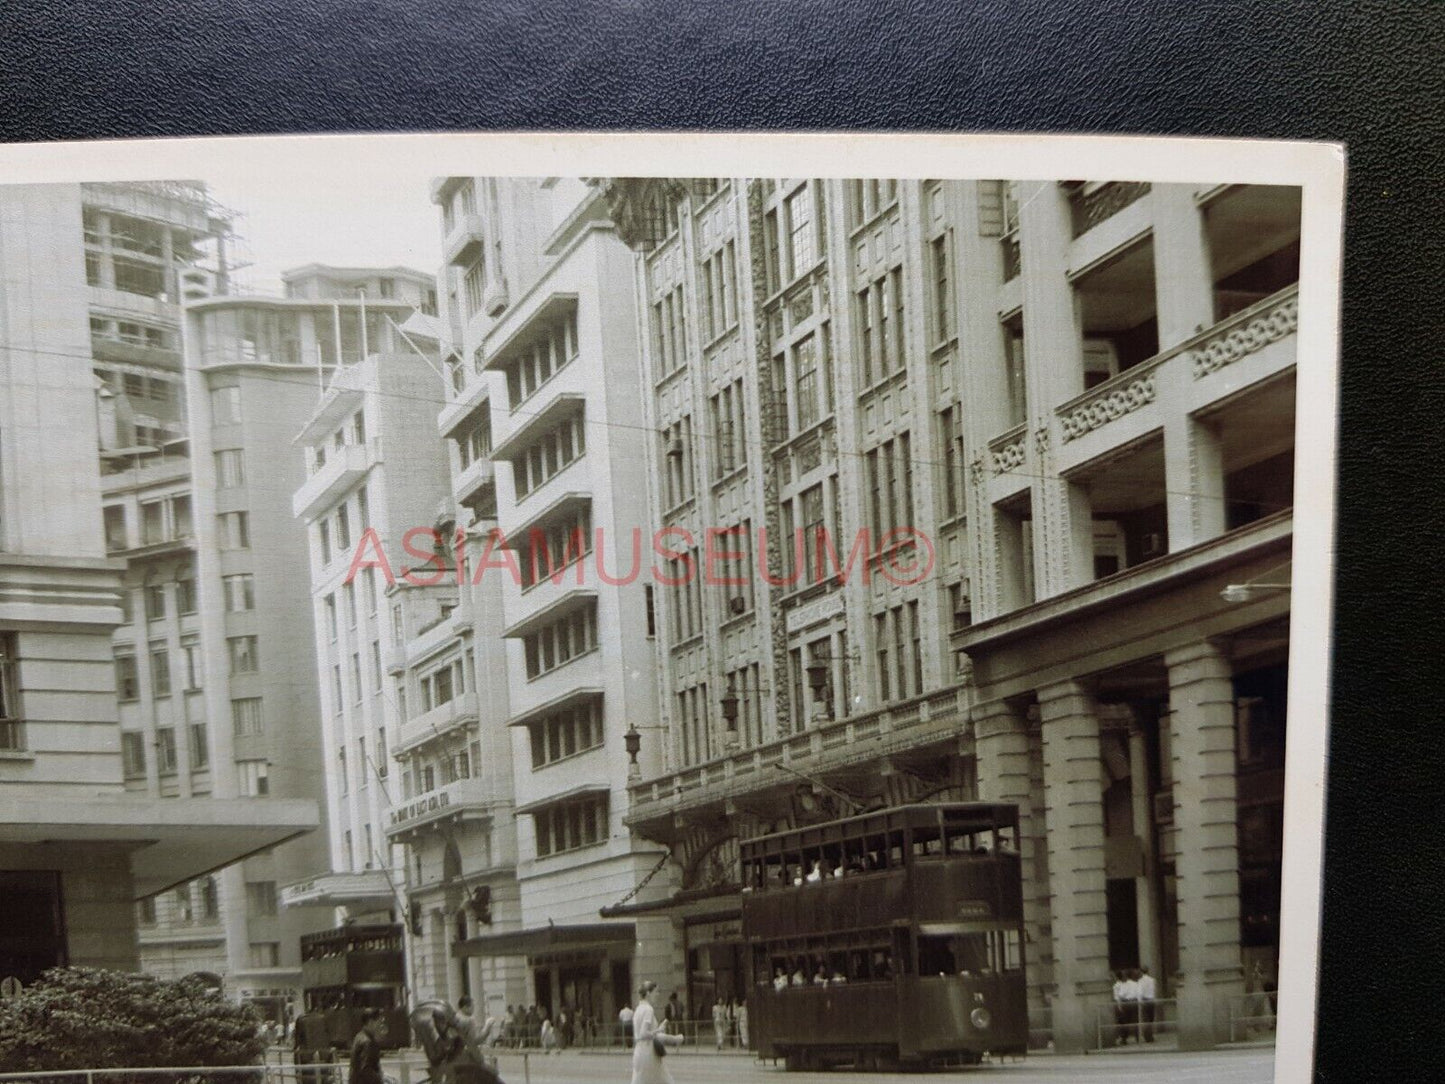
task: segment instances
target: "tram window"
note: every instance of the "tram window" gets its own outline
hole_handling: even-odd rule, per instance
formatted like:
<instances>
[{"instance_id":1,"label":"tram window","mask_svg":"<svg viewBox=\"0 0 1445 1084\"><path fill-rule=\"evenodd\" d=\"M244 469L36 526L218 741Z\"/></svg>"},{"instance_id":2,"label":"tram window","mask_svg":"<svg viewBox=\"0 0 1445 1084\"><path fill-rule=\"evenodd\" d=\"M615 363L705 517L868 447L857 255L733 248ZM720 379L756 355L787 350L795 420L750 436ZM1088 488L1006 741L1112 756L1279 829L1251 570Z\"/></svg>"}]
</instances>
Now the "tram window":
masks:
<instances>
[{"instance_id":1,"label":"tram window","mask_svg":"<svg viewBox=\"0 0 1445 1084\"><path fill-rule=\"evenodd\" d=\"M956 961L951 945L952 940L949 936L929 935L919 935L917 940L918 956L918 974L923 975L951 975L955 973Z\"/></svg>"},{"instance_id":2,"label":"tram window","mask_svg":"<svg viewBox=\"0 0 1445 1084\"><path fill-rule=\"evenodd\" d=\"M960 826L948 826L946 833L947 852L951 855L965 855L971 853L974 848L973 833L969 830Z\"/></svg>"},{"instance_id":3,"label":"tram window","mask_svg":"<svg viewBox=\"0 0 1445 1084\"><path fill-rule=\"evenodd\" d=\"M905 851L904 834L902 830L893 830L888 833L888 848L887 855L889 868L902 868L905 863Z\"/></svg>"},{"instance_id":4,"label":"tram window","mask_svg":"<svg viewBox=\"0 0 1445 1084\"><path fill-rule=\"evenodd\" d=\"M870 955L870 970L872 979L876 981L891 981L893 977L893 970L889 952L885 949L873 949Z\"/></svg>"},{"instance_id":5,"label":"tram window","mask_svg":"<svg viewBox=\"0 0 1445 1084\"><path fill-rule=\"evenodd\" d=\"M1019 854L1017 829L1014 825L998 828L997 835L997 841L998 845L996 849L998 853L1011 854Z\"/></svg>"},{"instance_id":6,"label":"tram window","mask_svg":"<svg viewBox=\"0 0 1445 1084\"><path fill-rule=\"evenodd\" d=\"M1018 929L1005 929L995 933L1000 942L1000 950L999 955L1003 970L1014 971L1021 969L1022 965L1022 952L1020 935Z\"/></svg>"},{"instance_id":7,"label":"tram window","mask_svg":"<svg viewBox=\"0 0 1445 1084\"><path fill-rule=\"evenodd\" d=\"M995 969L993 955L990 951L991 935L982 933L957 936L954 940L953 949L959 972L979 973Z\"/></svg>"},{"instance_id":8,"label":"tram window","mask_svg":"<svg viewBox=\"0 0 1445 1084\"><path fill-rule=\"evenodd\" d=\"M913 829L912 836L912 853L915 858L934 857L941 856L943 852L940 830L937 826L918 826Z\"/></svg>"},{"instance_id":9,"label":"tram window","mask_svg":"<svg viewBox=\"0 0 1445 1084\"><path fill-rule=\"evenodd\" d=\"M887 858L886 837L881 834L867 836L864 841L865 851L864 865L867 870L887 869Z\"/></svg>"}]
</instances>

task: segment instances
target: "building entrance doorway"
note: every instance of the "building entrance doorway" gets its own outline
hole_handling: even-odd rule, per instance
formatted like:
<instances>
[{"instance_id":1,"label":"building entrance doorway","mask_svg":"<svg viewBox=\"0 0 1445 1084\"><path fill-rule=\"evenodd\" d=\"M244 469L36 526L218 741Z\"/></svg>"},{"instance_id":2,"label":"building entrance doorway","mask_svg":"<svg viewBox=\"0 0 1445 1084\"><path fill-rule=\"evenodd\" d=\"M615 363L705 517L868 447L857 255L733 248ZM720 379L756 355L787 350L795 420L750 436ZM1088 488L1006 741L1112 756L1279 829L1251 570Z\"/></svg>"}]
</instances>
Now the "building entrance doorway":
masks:
<instances>
[{"instance_id":1,"label":"building entrance doorway","mask_svg":"<svg viewBox=\"0 0 1445 1084\"><path fill-rule=\"evenodd\" d=\"M0 899L5 901L5 922L0 925L0 979L12 977L28 985L49 968L67 965L68 957L63 917L60 873L56 871L0 871Z\"/></svg>"}]
</instances>

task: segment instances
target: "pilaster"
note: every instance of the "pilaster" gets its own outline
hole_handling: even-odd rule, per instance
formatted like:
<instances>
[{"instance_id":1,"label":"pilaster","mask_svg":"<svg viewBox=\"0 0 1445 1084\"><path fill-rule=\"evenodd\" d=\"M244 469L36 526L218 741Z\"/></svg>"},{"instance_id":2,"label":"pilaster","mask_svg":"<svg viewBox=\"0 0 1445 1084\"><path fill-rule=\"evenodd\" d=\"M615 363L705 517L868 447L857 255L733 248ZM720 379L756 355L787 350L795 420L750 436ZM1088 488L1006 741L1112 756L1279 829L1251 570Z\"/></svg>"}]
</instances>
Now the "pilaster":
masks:
<instances>
[{"instance_id":1,"label":"pilaster","mask_svg":"<svg viewBox=\"0 0 1445 1084\"><path fill-rule=\"evenodd\" d=\"M1047 856L1043 805L1035 791L1036 762L1043 756L1037 727L1031 727L1026 712L1002 700L978 705L973 711L978 800L1017 804L1019 811L1018 838L1022 878L1025 933L1025 964L1031 1014L1042 1016L1053 981L1053 961Z\"/></svg>"},{"instance_id":2,"label":"pilaster","mask_svg":"<svg viewBox=\"0 0 1445 1084\"><path fill-rule=\"evenodd\" d=\"M1234 702L1230 664L1218 645L1203 641L1165 653L1170 685L1170 724L1176 856L1179 966L1176 982L1181 1049L1206 1049L1218 1041L1229 997L1244 993L1239 943L1239 897Z\"/></svg>"},{"instance_id":3,"label":"pilaster","mask_svg":"<svg viewBox=\"0 0 1445 1084\"><path fill-rule=\"evenodd\" d=\"M1104 824L1101 779L1100 727L1093 699L1080 684L1068 680L1039 690L1054 959L1055 995L1052 1014L1053 1037L1058 1051L1077 1051L1090 1048L1096 1039L1096 1006L1107 1000L1111 984L1109 974Z\"/></svg>"},{"instance_id":4,"label":"pilaster","mask_svg":"<svg viewBox=\"0 0 1445 1084\"><path fill-rule=\"evenodd\" d=\"M1161 352L1171 349L1214 323L1212 274L1202 214L1194 199L1194 186L1182 184L1154 184L1149 194L1152 214L1158 344Z\"/></svg>"}]
</instances>

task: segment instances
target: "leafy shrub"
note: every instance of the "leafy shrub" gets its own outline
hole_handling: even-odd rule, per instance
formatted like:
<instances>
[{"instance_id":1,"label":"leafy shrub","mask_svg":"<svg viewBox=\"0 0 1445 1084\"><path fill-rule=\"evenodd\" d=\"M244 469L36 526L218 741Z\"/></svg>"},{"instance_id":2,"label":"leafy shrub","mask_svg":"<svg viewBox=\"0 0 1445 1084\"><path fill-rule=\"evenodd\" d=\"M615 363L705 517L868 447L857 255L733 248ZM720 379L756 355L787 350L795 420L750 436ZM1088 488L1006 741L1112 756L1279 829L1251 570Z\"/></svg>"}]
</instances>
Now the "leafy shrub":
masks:
<instances>
[{"instance_id":1,"label":"leafy shrub","mask_svg":"<svg viewBox=\"0 0 1445 1084\"><path fill-rule=\"evenodd\" d=\"M83 967L51 969L16 998L0 1001L0 1072L14 1072L94 1068L250 1065L259 1063L267 1044L259 1035L260 1019L249 1006L232 1003L194 976L171 982L150 976ZM124 1084L151 1084L178 1079L174 1073L111 1078ZM248 1073L216 1078L222 1084L241 1084L252 1079Z\"/></svg>"}]
</instances>

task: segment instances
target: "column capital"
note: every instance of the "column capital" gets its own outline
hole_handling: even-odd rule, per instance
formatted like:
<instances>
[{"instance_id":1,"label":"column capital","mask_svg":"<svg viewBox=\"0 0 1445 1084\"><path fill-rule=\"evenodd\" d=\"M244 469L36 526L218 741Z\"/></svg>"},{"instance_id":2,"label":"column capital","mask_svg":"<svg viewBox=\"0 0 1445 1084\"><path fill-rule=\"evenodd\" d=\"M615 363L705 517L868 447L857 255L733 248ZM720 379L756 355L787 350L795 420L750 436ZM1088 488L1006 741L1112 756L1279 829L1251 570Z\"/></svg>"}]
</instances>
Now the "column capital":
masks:
<instances>
[{"instance_id":1,"label":"column capital","mask_svg":"<svg viewBox=\"0 0 1445 1084\"><path fill-rule=\"evenodd\" d=\"M970 714L976 740L982 740L1004 733L1026 733L1028 718L1026 712L1003 698L972 704Z\"/></svg>"},{"instance_id":2,"label":"column capital","mask_svg":"<svg viewBox=\"0 0 1445 1084\"><path fill-rule=\"evenodd\" d=\"M1077 698L1084 698L1092 704L1093 698L1092 689L1077 679L1066 679L1037 688L1036 694L1042 718L1046 721L1054 712L1050 712L1049 707L1061 701Z\"/></svg>"},{"instance_id":3,"label":"column capital","mask_svg":"<svg viewBox=\"0 0 1445 1084\"><path fill-rule=\"evenodd\" d=\"M1166 650L1163 654L1163 661L1171 671L1176 669L1198 664L1217 664L1222 670L1221 676L1230 676L1232 672L1232 664L1223 641L1211 639L1202 639L1197 641Z\"/></svg>"}]
</instances>

